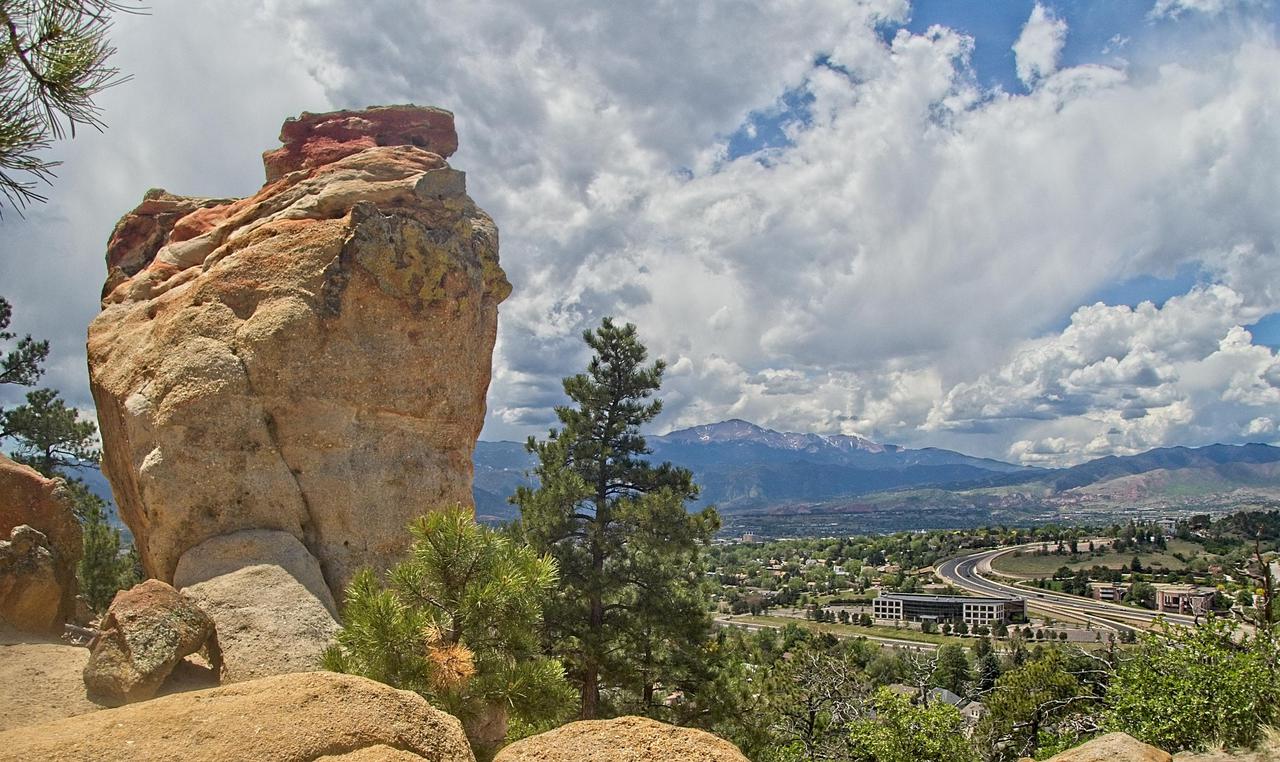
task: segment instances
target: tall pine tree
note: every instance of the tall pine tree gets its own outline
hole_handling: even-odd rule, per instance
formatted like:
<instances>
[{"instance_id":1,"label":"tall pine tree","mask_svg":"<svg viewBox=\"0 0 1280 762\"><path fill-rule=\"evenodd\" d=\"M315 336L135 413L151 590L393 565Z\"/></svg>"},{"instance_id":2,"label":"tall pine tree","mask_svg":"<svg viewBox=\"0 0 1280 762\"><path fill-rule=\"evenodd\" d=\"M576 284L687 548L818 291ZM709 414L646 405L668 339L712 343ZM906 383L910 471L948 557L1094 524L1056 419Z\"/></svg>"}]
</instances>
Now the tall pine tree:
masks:
<instances>
[{"instance_id":1,"label":"tall pine tree","mask_svg":"<svg viewBox=\"0 0 1280 762\"><path fill-rule=\"evenodd\" d=\"M546 441L529 440L528 450L538 456L538 489L521 488L512 499L521 509L523 533L534 548L556 558L562 581L544 616L550 648L566 665L581 694L580 716L588 720L610 712L602 703L601 688L609 688L621 703L641 704L640 711L649 711L660 699L656 689L683 689L700 674L697 655L709 632L710 620L702 587L699 552L720 524L713 508L689 515L684 504L699 494L690 472L667 463L654 465L645 458L650 452L638 429L661 413L661 400L651 398L660 387L665 365L661 359L646 365L647 353L632 324L619 326L606 317L598 329L583 334L594 353L586 372L564 379L564 390L574 405L555 408L562 428L552 430Z\"/></svg>"}]
</instances>

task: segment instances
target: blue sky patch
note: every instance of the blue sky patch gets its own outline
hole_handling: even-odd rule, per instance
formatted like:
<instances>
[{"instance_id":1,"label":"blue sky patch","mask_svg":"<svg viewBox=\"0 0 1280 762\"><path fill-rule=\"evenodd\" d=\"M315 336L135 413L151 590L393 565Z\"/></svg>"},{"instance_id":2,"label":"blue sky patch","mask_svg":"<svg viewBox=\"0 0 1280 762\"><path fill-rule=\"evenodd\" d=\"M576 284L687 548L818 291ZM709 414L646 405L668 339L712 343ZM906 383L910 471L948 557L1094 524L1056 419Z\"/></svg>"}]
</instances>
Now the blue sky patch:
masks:
<instances>
[{"instance_id":1,"label":"blue sky patch","mask_svg":"<svg viewBox=\"0 0 1280 762\"><path fill-rule=\"evenodd\" d=\"M1252 335L1254 344L1266 346L1274 350L1280 350L1280 313L1272 313L1253 324L1245 327Z\"/></svg>"}]
</instances>

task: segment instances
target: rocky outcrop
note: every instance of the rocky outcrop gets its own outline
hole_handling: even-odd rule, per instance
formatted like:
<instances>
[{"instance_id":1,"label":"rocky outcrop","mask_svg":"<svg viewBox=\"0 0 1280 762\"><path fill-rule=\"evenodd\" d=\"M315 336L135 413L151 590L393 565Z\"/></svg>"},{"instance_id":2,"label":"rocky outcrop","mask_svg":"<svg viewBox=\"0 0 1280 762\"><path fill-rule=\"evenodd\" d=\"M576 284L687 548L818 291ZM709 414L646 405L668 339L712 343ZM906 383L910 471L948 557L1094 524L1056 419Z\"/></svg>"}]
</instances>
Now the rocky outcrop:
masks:
<instances>
[{"instance_id":1,"label":"rocky outcrop","mask_svg":"<svg viewBox=\"0 0 1280 762\"><path fill-rule=\"evenodd\" d=\"M420 696L359 677L324 672L312 672L271 677L207 690L171 695L115 709L110 709L0 733L0 760L63 759L132 762L136 760L268 760L288 762L323 759L428 759L440 762L472 762L473 758L458 720L434 709ZM379 750L394 750L395 756L377 754Z\"/></svg>"},{"instance_id":2,"label":"rocky outcrop","mask_svg":"<svg viewBox=\"0 0 1280 762\"><path fill-rule=\"evenodd\" d=\"M59 582L54 553L46 536L28 525L13 528L8 540L0 540L0 622L22 631L48 634L61 631L64 620L59 605L63 591Z\"/></svg>"},{"instance_id":3,"label":"rocky outcrop","mask_svg":"<svg viewBox=\"0 0 1280 762\"><path fill-rule=\"evenodd\" d=\"M213 622L196 604L160 580L148 580L130 589L117 594L102 621L99 633L90 645L90 657L84 671L84 682L90 696L103 703L118 704L145 700L154 696L173 670L187 656L202 651L214 674L221 672L221 655Z\"/></svg>"},{"instance_id":4,"label":"rocky outcrop","mask_svg":"<svg viewBox=\"0 0 1280 762\"><path fill-rule=\"evenodd\" d=\"M182 555L174 575L174 584L214 620L225 664L224 681L233 682L284 673L311 671L318 667L321 655L339 629L336 606L321 573L318 562L292 534L270 530L248 530L212 538Z\"/></svg>"},{"instance_id":5,"label":"rocky outcrop","mask_svg":"<svg viewBox=\"0 0 1280 762\"><path fill-rule=\"evenodd\" d=\"M250 528L290 533L317 559L335 598L358 566L388 567L406 547L409 519L442 504L471 502L471 455L484 418L498 305L511 291L498 262L497 227L465 194L465 176L444 161L457 145L450 113L434 109L392 107L304 116L284 125L283 148L266 156L268 182L255 196L231 202L184 199L153 190L118 226L107 256L110 269L101 313L89 328L88 356L109 478L123 518L133 531L147 573L170 582L183 553L212 538Z\"/></svg>"},{"instance_id":6,"label":"rocky outcrop","mask_svg":"<svg viewBox=\"0 0 1280 762\"><path fill-rule=\"evenodd\" d=\"M76 567L81 555L81 530L61 480L46 478L33 469L0 456L0 623L27 632L61 634L64 622L75 617Z\"/></svg>"},{"instance_id":7,"label":"rocky outcrop","mask_svg":"<svg viewBox=\"0 0 1280 762\"><path fill-rule=\"evenodd\" d=\"M577 721L542 734L520 740L503 749L495 758L495 762L653 762L672 760L686 760L692 762L747 762L746 758L732 743L704 731L673 726L642 717L628 716L609 720Z\"/></svg>"},{"instance_id":8,"label":"rocky outcrop","mask_svg":"<svg viewBox=\"0 0 1280 762\"><path fill-rule=\"evenodd\" d=\"M1170 754L1133 738L1125 733L1115 732L1098 737L1080 746L1051 757L1047 762L1143 762L1171 762L1173 758Z\"/></svg>"}]
</instances>

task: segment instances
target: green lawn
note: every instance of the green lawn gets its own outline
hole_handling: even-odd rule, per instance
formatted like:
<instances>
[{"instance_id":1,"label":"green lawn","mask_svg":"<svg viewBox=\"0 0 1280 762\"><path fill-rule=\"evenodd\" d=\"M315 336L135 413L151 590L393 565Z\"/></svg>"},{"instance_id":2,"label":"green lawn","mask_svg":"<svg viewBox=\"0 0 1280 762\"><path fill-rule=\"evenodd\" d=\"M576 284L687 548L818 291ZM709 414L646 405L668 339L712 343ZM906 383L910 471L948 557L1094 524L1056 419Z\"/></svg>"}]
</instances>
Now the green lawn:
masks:
<instances>
[{"instance_id":1,"label":"green lawn","mask_svg":"<svg viewBox=\"0 0 1280 762\"><path fill-rule=\"evenodd\" d=\"M738 615L732 620L756 624L766 624L780 627L790 624L795 624L817 632L828 632L839 637L851 637L862 636L888 638L939 645L949 643L971 646L974 640L935 634L928 634L904 628L847 625L836 623L821 623L810 620L788 617L761 615Z\"/></svg>"},{"instance_id":2,"label":"green lawn","mask_svg":"<svg viewBox=\"0 0 1280 762\"><path fill-rule=\"evenodd\" d=\"M993 570L1014 576L1041 577L1050 577L1064 564L1074 570L1092 567L1096 565L1111 568L1128 567L1135 555L1131 550L1117 554L1107 549L1101 555L1095 556L1083 551L1074 561L1069 555L1035 555L1033 550L1019 555L1011 553L997 558L992 565ZM1172 570L1184 569L1187 565L1172 554L1180 553L1189 560L1197 556L1209 557L1200 544L1182 540L1170 539L1167 551L1136 554L1145 569L1160 566Z\"/></svg>"}]
</instances>

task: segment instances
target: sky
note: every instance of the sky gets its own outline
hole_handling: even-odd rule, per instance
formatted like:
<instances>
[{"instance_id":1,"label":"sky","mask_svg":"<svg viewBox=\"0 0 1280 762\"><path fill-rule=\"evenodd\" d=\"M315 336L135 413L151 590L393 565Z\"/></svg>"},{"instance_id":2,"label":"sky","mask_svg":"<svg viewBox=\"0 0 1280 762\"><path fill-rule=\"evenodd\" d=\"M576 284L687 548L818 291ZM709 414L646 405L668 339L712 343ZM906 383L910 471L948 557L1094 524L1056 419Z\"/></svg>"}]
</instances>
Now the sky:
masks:
<instances>
[{"instance_id":1,"label":"sky","mask_svg":"<svg viewBox=\"0 0 1280 762\"><path fill-rule=\"evenodd\" d=\"M1030 465L1064 465L1163 446L1254 441L1280 443L1280 44L1277 3L1258 0L991 1L919 0L596 3L573 0L383 0L371 4L326 0L157 0L148 14L119 17L112 34L118 67L133 78L99 98L108 129L55 145L48 157L62 161L47 204L0 219L0 292L15 305L14 328L52 341L46 382L80 408L91 409L83 346L105 273L103 255L111 227L151 186L198 196L246 196L262 185L261 151L274 147L282 120L302 112L411 102L454 111L462 147L449 162L468 173L469 193L500 225L502 262L516 290L502 306L484 439L544 435L564 397L559 381L588 360L581 333L609 315L635 323L651 353L669 363L654 433L736 417L780 430L855 434L912 447L939 446ZM4 389L0 403L12 404L22 390Z\"/></svg>"}]
</instances>

